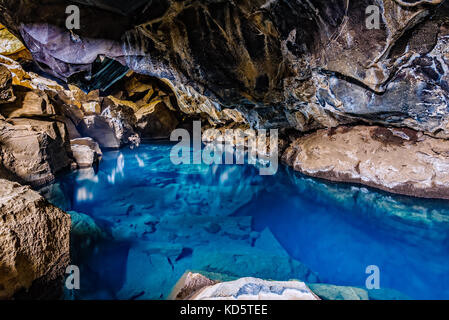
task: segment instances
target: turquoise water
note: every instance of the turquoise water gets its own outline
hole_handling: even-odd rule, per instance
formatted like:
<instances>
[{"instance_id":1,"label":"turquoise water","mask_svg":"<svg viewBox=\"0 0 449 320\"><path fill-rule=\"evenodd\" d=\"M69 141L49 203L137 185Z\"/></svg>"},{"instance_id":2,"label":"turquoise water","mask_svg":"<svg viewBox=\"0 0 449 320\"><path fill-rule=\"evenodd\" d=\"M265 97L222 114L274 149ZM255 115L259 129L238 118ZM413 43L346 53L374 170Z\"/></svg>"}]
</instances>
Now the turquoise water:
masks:
<instances>
[{"instance_id":1,"label":"turquoise water","mask_svg":"<svg viewBox=\"0 0 449 320\"><path fill-rule=\"evenodd\" d=\"M299 279L311 283L318 282L349 286L365 287L367 265L377 265L380 271L381 297L397 296L418 299L449 299L449 201L417 199L393 195L357 186L330 183L305 177L284 166L273 176L260 176L257 168L250 165L172 165L169 156L171 144L149 144L133 150L128 149L106 152L98 170L83 170L60 177L57 182L43 191L44 195L57 205L71 212L74 222L71 242L73 262L81 268L81 289L71 293L72 299L165 299L177 281L186 270L198 270L219 274L224 279L247 276L279 280Z\"/></svg>"}]
</instances>

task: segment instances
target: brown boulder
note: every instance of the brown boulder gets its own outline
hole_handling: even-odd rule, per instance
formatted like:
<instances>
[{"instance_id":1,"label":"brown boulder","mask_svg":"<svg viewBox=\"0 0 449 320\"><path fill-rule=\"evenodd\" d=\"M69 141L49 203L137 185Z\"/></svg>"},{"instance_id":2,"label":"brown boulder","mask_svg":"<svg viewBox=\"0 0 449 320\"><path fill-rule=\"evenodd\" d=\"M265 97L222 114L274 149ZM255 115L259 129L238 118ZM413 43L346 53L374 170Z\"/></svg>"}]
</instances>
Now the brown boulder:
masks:
<instances>
[{"instance_id":1,"label":"brown boulder","mask_svg":"<svg viewBox=\"0 0 449 320\"><path fill-rule=\"evenodd\" d=\"M62 276L69 261L69 246L70 216L52 205L36 192L25 186L6 180L0 179L0 238L0 299L8 299L21 289L29 289L35 281L48 286L48 281L57 281L58 277Z\"/></svg>"},{"instance_id":2,"label":"brown boulder","mask_svg":"<svg viewBox=\"0 0 449 320\"><path fill-rule=\"evenodd\" d=\"M16 176L22 181L34 185L40 185L54 180L56 173L69 166L72 162L70 155L70 146L67 132L64 123L51 121L18 118L9 120L10 122L0 121L0 151L2 154L2 162L5 169Z\"/></svg>"},{"instance_id":3,"label":"brown boulder","mask_svg":"<svg viewBox=\"0 0 449 320\"><path fill-rule=\"evenodd\" d=\"M296 139L283 154L283 161L298 171L311 176L337 181L359 183L391 192L421 197L449 199L449 141L430 137L409 129L389 128L370 126L357 126L355 127L341 127L337 129L323 130Z\"/></svg>"},{"instance_id":4,"label":"brown boulder","mask_svg":"<svg viewBox=\"0 0 449 320\"><path fill-rule=\"evenodd\" d=\"M45 92L38 90L33 90L20 86L14 87L14 92L17 97L14 102L2 105L0 109L0 113L7 118L18 118L22 117L43 116L51 116L56 114L55 109L51 103L48 96Z\"/></svg>"}]
</instances>

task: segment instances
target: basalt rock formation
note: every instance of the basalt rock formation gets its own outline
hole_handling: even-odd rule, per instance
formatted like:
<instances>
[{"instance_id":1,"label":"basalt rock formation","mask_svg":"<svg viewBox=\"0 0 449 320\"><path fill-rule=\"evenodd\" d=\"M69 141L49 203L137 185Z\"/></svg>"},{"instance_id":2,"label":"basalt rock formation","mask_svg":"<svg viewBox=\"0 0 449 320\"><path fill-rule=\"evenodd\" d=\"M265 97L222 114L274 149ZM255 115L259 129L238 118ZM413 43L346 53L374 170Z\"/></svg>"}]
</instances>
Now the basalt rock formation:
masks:
<instances>
[{"instance_id":1,"label":"basalt rock formation","mask_svg":"<svg viewBox=\"0 0 449 320\"><path fill-rule=\"evenodd\" d=\"M357 126L353 127L340 127L336 129L321 130L306 136L296 139L284 153L283 160L295 169L308 175L336 181L342 181L360 183L392 192L422 197L449 199L449 177L447 173L449 166L449 141L430 137L409 129L401 129L372 126Z\"/></svg>"},{"instance_id":2,"label":"basalt rock formation","mask_svg":"<svg viewBox=\"0 0 449 320\"><path fill-rule=\"evenodd\" d=\"M70 216L49 203L41 196L30 188L0 178L0 299L10 298L21 290L21 297L26 297L25 291L30 288L41 296L56 298L61 291L49 292L41 289L56 288L50 284L56 281L61 283L61 275L64 274L65 268L69 262L69 244ZM40 285L42 288L33 290L32 288ZM62 286L55 286L60 290Z\"/></svg>"},{"instance_id":3,"label":"basalt rock formation","mask_svg":"<svg viewBox=\"0 0 449 320\"><path fill-rule=\"evenodd\" d=\"M0 151L2 155L2 166L19 179L18 181L34 185L41 185L53 181L56 174L65 168L69 167L72 161L69 156L70 146L66 129L62 123L34 119L20 118L7 121L0 120Z\"/></svg>"},{"instance_id":4,"label":"basalt rock formation","mask_svg":"<svg viewBox=\"0 0 449 320\"><path fill-rule=\"evenodd\" d=\"M223 111L229 109L236 110L242 120L256 127L290 127L302 131L361 121L408 127L441 137L449 137L447 110L448 92L448 71L449 3L442 0L400 1L396 0L276 1L257 0L253 1L175 1L169 0L133 2L131 7L127 1L78 1L81 12L81 29L69 31L65 27L67 1L1 0L0 5L1 21L24 41L38 64L46 71L64 80L95 75L95 67L99 57L109 57L137 72L163 79L172 89L177 97L180 111L196 114L206 113L214 124L223 122ZM367 28L367 8L371 5L378 6L380 14L380 29Z\"/></svg>"},{"instance_id":5,"label":"basalt rock formation","mask_svg":"<svg viewBox=\"0 0 449 320\"><path fill-rule=\"evenodd\" d=\"M261 0L247 1L217 0L113 0L0 0L0 155L0 177L9 180L0 180L0 298L9 298L19 290L57 277L68 256L69 217L27 187L18 184L40 185L51 181L64 169L89 167L101 160L101 149L138 145L141 139L166 138L187 120L198 119L222 130L227 128L282 129L280 147L285 163L308 175L339 181L354 182L409 195L449 199L449 10L449 0ZM272 284L258 279L243 279L232 284L218 283L198 276L188 284L196 287L198 277L207 287L196 297L215 298L224 295L273 297ZM293 297L324 298L347 297L367 299L370 292L320 285L310 286L297 282L290 288ZM259 273L271 277L274 265L290 265L281 272L313 282L318 280L305 266L283 254L270 256L259 254ZM153 266L185 269L182 261L170 266L166 257L182 255L176 247L169 253L156 251L151 257L143 248L132 248L128 264L139 264L139 272L148 273L148 258ZM127 299L140 295L143 284L138 273L130 272L119 296ZM216 258L221 264L214 271L234 274L236 258L250 264L233 251ZM66 7L75 3L80 7L80 29L68 30L66 26ZM76 227L95 230L91 222L78 214ZM205 267L213 257L204 262L201 254L193 252L196 265ZM330 192L329 200L355 196L351 193ZM378 9L379 28L370 24ZM368 203L373 200L359 196L359 200Z\"/></svg>"}]
</instances>

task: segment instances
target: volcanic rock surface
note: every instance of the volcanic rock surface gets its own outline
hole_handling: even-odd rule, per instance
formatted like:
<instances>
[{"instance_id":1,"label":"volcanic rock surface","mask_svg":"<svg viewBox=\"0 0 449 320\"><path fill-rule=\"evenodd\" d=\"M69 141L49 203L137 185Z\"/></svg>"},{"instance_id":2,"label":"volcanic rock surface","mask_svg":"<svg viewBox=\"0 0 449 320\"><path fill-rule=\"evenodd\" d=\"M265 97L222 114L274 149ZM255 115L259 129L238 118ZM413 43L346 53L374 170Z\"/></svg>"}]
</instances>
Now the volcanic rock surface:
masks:
<instances>
[{"instance_id":1,"label":"volcanic rock surface","mask_svg":"<svg viewBox=\"0 0 449 320\"><path fill-rule=\"evenodd\" d=\"M40 185L53 181L57 173L71 165L73 159L69 156L70 150L70 145L67 132L63 123L23 118L12 119L8 122L0 120L0 151L2 155L2 159L3 167L19 179L19 181L34 185Z\"/></svg>"},{"instance_id":2,"label":"volcanic rock surface","mask_svg":"<svg viewBox=\"0 0 449 320\"><path fill-rule=\"evenodd\" d=\"M361 183L388 191L415 196L426 197L444 198L449 199L449 141L433 138L418 132L408 129L389 128L370 126L358 126L354 127L340 127L336 129L321 130L297 139L292 144L283 155L283 160L296 170L308 175L336 181L340 181Z\"/></svg>"},{"instance_id":3,"label":"volcanic rock surface","mask_svg":"<svg viewBox=\"0 0 449 320\"><path fill-rule=\"evenodd\" d=\"M448 71L449 3L443 0L407 2L394 0L276 1L180 1L169 0L129 2L79 1L82 24L80 29L70 31L65 28L65 1L1 0L1 22L22 39L42 68L63 80L95 74L94 65L98 57L109 57L137 72L162 79L171 87L183 112L198 114L205 113L213 123L223 123L222 112L228 108L235 109L243 119L254 127L295 128L302 131L360 121L399 125L426 132L436 136L449 137L447 109L448 93ZM380 14L380 29L369 29L366 22L369 17L365 11L372 5L378 6Z\"/></svg>"},{"instance_id":4,"label":"volcanic rock surface","mask_svg":"<svg viewBox=\"0 0 449 320\"><path fill-rule=\"evenodd\" d=\"M69 242L70 216L52 205L36 192L30 188L0 178L0 299L11 298L14 294L23 289L29 289L35 280L48 288L51 281L56 281L64 272L69 260ZM55 297L56 292L49 296ZM38 293L43 295L44 291Z\"/></svg>"}]
</instances>

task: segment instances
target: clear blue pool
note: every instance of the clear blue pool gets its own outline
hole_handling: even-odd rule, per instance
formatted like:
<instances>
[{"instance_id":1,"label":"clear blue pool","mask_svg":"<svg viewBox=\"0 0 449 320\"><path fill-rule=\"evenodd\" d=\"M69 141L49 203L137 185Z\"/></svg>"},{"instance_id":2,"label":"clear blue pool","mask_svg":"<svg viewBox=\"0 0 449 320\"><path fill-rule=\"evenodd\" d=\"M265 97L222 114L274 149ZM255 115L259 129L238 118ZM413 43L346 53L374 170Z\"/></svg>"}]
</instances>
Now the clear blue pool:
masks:
<instances>
[{"instance_id":1,"label":"clear blue pool","mask_svg":"<svg viewBox=\"0 0 449 320\"><path fill-rule=\"evenodd\" d=\"M172 165L169 156L171 144L149 144L133 150L128 149L106 152L98 170L84 170L63 176L54 184L43 191L44 195L63 209L87 215L77 226L86 229L72 233L73 264L79 265L81 272L81 288L73 296L78 299L165 299L177 281L186 270L199 270L221 275L226 278L249 276L278 280L299 279L310 283L319 282L339 285L363 287L368 276L365 272L367 265L377 265L380 270L380 286L415 299L449 299L449 202L397 196L357 186L330 183L305 177L284 166L273 176L260 176L257 168L249 165ZM80 214L72 213L75 221L79 221Z\"/></svg>"}]
</instances>

